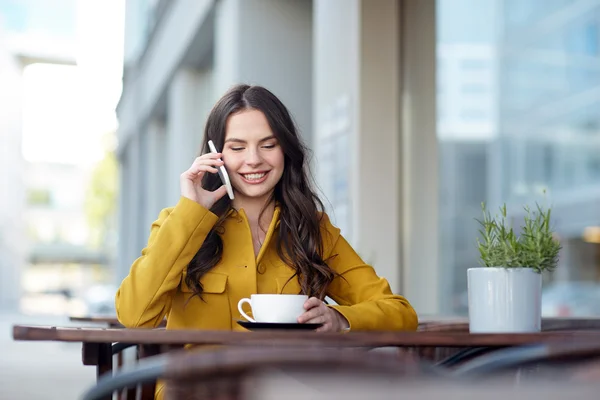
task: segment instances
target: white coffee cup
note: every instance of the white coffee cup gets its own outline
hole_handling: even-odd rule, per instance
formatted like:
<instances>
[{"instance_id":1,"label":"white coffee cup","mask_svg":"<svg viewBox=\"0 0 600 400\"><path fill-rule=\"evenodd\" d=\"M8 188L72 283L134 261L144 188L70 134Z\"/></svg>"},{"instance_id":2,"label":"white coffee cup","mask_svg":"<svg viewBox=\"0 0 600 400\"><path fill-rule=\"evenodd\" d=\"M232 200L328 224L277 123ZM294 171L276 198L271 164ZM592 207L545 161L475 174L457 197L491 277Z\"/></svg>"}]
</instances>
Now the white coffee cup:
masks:
<instances>
[{"instance_id":1,"label":"white coffee cup","mask_svg":"<svg viewBox=\"0 0 600 400\"><path fill-rule=\"evenodd\" d=\"M304 304L309 297L305 295L279 294L254 294L249 298L243 298L238 303L238 309L242 316L251 322L272 323L297 323L298 317L304 313ZM250 305L254 318L249 317L243 310L243 306L246 302Z\"/></svg>"}]
</instances>

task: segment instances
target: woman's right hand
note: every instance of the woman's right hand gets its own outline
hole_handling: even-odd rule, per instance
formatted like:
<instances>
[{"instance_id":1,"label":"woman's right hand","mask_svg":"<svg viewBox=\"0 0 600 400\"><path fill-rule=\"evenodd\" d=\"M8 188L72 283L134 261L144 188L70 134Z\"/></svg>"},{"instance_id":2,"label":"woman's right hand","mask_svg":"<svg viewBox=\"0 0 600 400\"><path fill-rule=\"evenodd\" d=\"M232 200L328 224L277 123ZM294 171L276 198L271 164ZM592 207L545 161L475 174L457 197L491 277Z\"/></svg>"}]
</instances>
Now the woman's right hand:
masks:
<instances>
[{"instance_id":1,"label":"woman's right hand","mask_svg":"<svg viewBox=\"0 0 600 400\"><path fill-rule=\"evenodd\" d=\"M227 194L227 190L224 185L212 192L202 188L202 180L206 172L217 174L218 172L217 168L224 164L221 159L222 153L206 153L196 159L189 169L180 175L180 179L181 195L189 199L198 203L209 210L220 198Z\"/></svg>"}]
</instances>

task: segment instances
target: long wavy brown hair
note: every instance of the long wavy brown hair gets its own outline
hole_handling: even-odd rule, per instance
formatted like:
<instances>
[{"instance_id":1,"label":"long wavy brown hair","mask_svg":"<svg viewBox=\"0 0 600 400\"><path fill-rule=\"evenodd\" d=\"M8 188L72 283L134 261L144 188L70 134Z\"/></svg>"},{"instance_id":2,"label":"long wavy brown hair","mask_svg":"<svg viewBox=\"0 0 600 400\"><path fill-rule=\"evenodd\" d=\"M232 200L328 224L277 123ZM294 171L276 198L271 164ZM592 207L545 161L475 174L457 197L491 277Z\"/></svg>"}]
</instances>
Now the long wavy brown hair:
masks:
<instances>
[{"instance_id":1,"label":"long wavy brown hair","mask_svg":"<svg viewBox=\"0 0 600 400\"><path fill-rule=\"evenodd\" d=\"M307 157L308 152L301 139L290 113L281 101L271 91L259 86L251 86L242 84L231 88L215 105L209 115L205 126L202 153L209 152L208 140L212 140L218 150L224 147L227 120L231 115L246 109L260 110L265 116L284 153L284 169L282 177L276 186L270 200L265 206L274 201L280 206L280 222L277 234L277 251L280 258L288 265L294 269L303 294L323 299L330 283L337 274L323 260L323 240L320 226L323 209L323 204L312 188ZM223 223L233 209L230 198L224 195L210 210L220 218L188 266L187 270L186 283L197 296L201 297L203 289L201 282L202 276L220 261L223 250L223 242L221 236L224 232ZM218 175L206 173L201 184L205 189L214 191L222 185Z\"/></svg>"}]
</instances>

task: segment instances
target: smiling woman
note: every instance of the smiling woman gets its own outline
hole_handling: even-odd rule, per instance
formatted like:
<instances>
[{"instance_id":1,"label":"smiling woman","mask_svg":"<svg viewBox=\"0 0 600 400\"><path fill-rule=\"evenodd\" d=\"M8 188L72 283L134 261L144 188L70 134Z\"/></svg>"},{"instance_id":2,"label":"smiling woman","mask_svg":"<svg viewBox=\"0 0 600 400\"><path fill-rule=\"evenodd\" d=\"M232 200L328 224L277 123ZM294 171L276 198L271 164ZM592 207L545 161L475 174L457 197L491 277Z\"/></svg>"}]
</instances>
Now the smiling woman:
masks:
<instances>
[{"instance_id":1,"label":"smiling woman","mask_svg":"<svg viewBox=\"0 0 600 400\"><path fill-rule=\"evenodd\" d=\"M259 86L238 85L230 90L216 103L206 122L202 153L180 177L181 197L175 206L162 211L152 227L148 243L122 283L116 295L116 310L120 322L127 327L156 327L167 316L167 329L200 329L245 330L241 323L234 323L242 317L237 303L256 294L304 295L302 311L285 317L297 321L298 328L311 324L320 331L369 330L416 330L418 321L414 309L404 297L392 293L387 280L377 276L373 267L365 263L348 243L323 211L323 205L312 188L305 148L287 109L269 90ZM234 200L230 199L218 175L218 168L225 165L235 193ZM209 152L209 140L222 152ZM279 313L281 301L273 303L273 313ZM323 301L327 295L338 304L328 305Z\"/></svg>"},{"instance_id":2,"label":"smiling woman","mask_svg":"<svg viewBox=\"0 0 600 400\"><path fill-rule=\"evenodd\" d=\"M306 294L305 312L297 317L298 323L321 323L320 331L361 330L414 330L418 326L415 311L405 298L392 293L387 280L377 276L373 267L365 263L343 237L324 212L322 203L312 188L305 148L288 111L275 95L263 87L239 85L231 89L216 103L206 122L202 153L180 177L181 197L177 205L162 211L153 225L147 247L133 264L129 274L123 281L116 297L117 314L124 325L134 327L156 327L167 315L169 328L243 329L233 321L241 317L237 308L238 301L254 294ZM231 201L217 173L217 168L225 165L236 196ZM327 295L338 304L327 306L323 300ZM209 140L222 152L209 152Z\"/></svg>"},{"instance_id":3,"label":"smiling woman","mask_svg":"<svg viewBox=\"0 0 600 400\"><path fill-rule=\"evenodd\" d=\"M167 329L178 328L244 330L235 320L241 318L237 305L240 300L255 294L301 294L307 296L303 313L294 318L299 323L319 324L319 331L366 330L416 330L418 317L405 297L393 294L387 281L376 274L372 266L366 264L330 222L319 199L312 188L305 148L288 111L275 95L263 87L239 85L231 89L216 103L206 122L202 153L180 177L181 198L174 207L163 210L153 225L148 243L122 283L116 297L117 314L121 322L127 327L155 327L167 316ZM217 173L217 168L225 165L236 196L231 201ZM327 295L338 304L328 306L323 300ZM222 152L209 152L209 140Z\"/></svg>"}]
</instances>

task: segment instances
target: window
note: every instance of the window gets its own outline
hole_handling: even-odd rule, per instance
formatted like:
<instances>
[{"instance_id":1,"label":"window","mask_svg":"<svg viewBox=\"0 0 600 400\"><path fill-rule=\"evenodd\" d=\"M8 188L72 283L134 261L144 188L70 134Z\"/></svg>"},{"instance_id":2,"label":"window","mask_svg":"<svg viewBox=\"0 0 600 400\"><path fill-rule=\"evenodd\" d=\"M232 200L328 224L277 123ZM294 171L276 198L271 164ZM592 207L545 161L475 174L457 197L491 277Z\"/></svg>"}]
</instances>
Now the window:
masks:
<instances>
[{"instance_id":1,"label":"window","mask_svg":"<svg viewBox=\"0 0 600 400\"><path fill-rule=\"evenodd\" d=\"M476 83L468 83L462 85L461 90L464 94L484 94L488 92L489 90L489 86L484 84Z\"/></svg>"},{"instance_id":2,"label":"window","mask_svg":"<svg viewBox=\"0 0 600 400\"><path fill-rule=\"evenodd\" d=\"M488 118L488 114L483 110L479 109L466 109L461 112L461 117L465 120L471 122L475 120L476 121L483 121L487 119Z\"/></svg>"},{"instance_id":3,"label":"window","mask_svg":"<svg viewBox=\"0 0 600 400\"><path fill-rule=\"evenodd\" d=\"M451 49L463 49L456 67L438 72L438 88L445 88L447 92L437 91L437 103L444 103L446 114L454 111L451 118L438 113L438 141L440 149L440 269L444 270L443 294L447 313L466 313L466 308L452 301L466 293L466 267L477 265L479 256L473 244L479 235L473 222L482 213L477 205L484 201L492 207L506 203L512 216L525 206L544 201L562 206L554 209L555 224L565 250L564 268L580 269L585 267L574 249L567 249L589 222L595 220L600 197L590 196L600 188L600 109L595 93L600 87L600 21L600 0L591 0L588 7L574 7L571 0L437 0L438 59L458 57ZM487 45L495 58L482 58L477 49ZM545 23L550 19L565 21L562 25ZM456 12L457 3L470 12ZM449 99L450 88L459 94ZM492 31L481 34L481 25ZM545 200L541 191L546 188L548 193ZM564 276L577 276L568 271Z\"/></svg>"}]
</instances>

